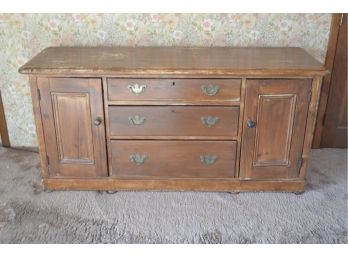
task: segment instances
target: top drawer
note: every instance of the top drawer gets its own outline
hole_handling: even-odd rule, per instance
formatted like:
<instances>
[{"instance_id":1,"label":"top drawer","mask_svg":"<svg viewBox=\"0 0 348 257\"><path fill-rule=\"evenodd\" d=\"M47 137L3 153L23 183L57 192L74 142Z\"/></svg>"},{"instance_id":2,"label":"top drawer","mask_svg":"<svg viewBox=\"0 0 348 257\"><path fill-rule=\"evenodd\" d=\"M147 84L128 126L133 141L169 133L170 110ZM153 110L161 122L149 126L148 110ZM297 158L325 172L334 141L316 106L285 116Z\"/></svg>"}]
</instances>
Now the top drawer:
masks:
<instances>
[{"instance_id":1,"label":"top drawer","mask_svg":"<svg viewBox=\"0 0 348 257\"><path fill-rule=\"evenodd\" d=\"M241 79L128 79L117 79L109 78L107 82L108 84L108 96L109 104L125 104L136 105L151 104L155 105L178 104L190 104L205 105L209 104L216 105L239 105L240 99L240 95Z\"/></svg>"}]
</instances>

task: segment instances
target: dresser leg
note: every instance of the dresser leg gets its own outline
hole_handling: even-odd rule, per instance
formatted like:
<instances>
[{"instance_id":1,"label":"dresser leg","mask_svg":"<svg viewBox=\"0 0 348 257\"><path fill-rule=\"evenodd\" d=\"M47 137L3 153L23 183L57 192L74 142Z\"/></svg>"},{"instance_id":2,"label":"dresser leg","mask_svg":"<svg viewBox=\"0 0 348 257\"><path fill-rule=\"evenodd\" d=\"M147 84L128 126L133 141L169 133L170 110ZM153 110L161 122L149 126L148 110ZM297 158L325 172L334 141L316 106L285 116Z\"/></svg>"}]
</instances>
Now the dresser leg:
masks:
<instances>
[{"instance_id":1,"label":"dresser leg","mask_svg":"<svg viewBox=\"0 0 348 257\"><path fill-rule=\"evenodd\" d=\"M44 192L49 193L54 191L52 190L51 190L44 188L44 185L42 184L37 184L33 185L35 195L36 194L40 194L38 193Z\"/></svg>"},{"instance_id":2,"label":"dresser leg","mask_svg":"<svg viewBox=\"0 0 348 257\"><path fill-rule=\"evenodd\" d=\"M292 193L296 194L294 195L301 195L305 192L303 191L297 191Z\"/></svg>"},{"instance_id":3,"label":"dresser leg","mask_svg":"<svg viewBox=\"0 0 348 257\"><path fill-rule=\"evenodd\" d=\"M106 190L105 192L108 194L114 194L118 192L119 191Z\"/></svg>"}]
</instances>

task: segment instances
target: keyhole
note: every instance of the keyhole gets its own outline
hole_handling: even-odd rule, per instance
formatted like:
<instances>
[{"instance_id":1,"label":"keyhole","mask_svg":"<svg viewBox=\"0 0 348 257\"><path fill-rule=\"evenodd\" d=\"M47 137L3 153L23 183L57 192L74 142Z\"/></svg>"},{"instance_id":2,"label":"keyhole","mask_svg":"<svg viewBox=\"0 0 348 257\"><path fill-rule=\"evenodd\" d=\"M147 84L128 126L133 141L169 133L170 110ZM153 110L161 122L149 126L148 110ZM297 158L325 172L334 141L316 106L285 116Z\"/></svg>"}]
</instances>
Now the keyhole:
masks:
<instances>
[{"instance_id":1,"label":"keyhole","mask_svg":"<svg viewBox=\"0 0 348 257\"><path fill-rule=\"evenodd\" d=\"M176 84L174 80L172 83L172 86L176 86L174 85Z\"/></svg>"}]
</instances>

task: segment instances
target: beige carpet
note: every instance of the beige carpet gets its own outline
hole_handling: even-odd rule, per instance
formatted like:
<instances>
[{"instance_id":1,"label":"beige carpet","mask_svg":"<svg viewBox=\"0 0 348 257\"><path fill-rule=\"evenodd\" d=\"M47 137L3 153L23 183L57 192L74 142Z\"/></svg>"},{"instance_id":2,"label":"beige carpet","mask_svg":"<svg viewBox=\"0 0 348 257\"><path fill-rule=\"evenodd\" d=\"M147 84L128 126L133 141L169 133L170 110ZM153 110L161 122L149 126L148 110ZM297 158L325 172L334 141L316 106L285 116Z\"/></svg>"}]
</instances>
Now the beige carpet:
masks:
<instances>
[{"instance_id":1,"label":"beige carpet","mask_svg":"<svg viewBox=\"0 0 348 257\"><path fill-rule=\"evenodd\" d=\"M309 183L307 192L299 196L289 193L243 193L236 195L225 193L163 192L122 192L112 195L95 192L57 192L47 193L34 191L33 186L39 183L39 162L37 153L0 148L0 243L7 243L347 243L347 150L325 149L312 151L308 179Z\"/></svg>"}]
</instances>

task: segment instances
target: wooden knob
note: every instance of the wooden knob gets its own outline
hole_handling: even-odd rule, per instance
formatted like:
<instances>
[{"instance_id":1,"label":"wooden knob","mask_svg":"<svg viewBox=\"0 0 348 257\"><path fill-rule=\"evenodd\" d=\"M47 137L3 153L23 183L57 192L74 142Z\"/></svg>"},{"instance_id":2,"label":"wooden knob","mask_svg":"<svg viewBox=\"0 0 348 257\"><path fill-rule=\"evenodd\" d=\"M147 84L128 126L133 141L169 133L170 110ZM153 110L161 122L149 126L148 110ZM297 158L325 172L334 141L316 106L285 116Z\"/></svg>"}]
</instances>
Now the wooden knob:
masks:
<instances>
[{"instance_id":1,"label":"wooden knob","mask_svg":"<svg viewBox=\"0 0 348 257\"><path fill-rule=\"evenodd\" d=\"M256 126L256 122L252 120L248 120L247 123L247 127L250 128L254 128Z\"/></svg>"},{"instance_id":2,"label":"wooden knob","mask_svg":"<svg viewBox=\"0 0 348 257\"><path fill-rule=\"evenodd\" d=\"M99 117L94 120L94 124L95 126L99 126L102 122L102 119Z\"/></svg>"}]
</instances>

